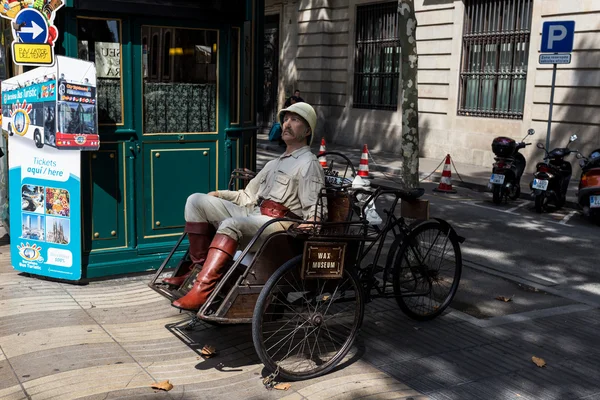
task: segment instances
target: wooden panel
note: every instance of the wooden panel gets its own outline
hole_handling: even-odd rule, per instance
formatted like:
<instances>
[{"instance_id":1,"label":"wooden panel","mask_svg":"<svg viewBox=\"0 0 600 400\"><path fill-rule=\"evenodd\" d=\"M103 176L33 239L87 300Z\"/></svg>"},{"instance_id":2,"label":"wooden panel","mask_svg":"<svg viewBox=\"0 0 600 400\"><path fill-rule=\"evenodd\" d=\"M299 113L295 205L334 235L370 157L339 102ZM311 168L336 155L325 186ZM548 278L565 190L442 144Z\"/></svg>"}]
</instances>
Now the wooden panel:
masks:
<instances>
[{"instance_id":1,"label":"wooden panel","mask_svg":"<svg viewBox=\"0 0 600 400\"><path fill-rule=\"evenodd\" d=\"M234 302L231 306L224 317L228 318L252 318L254 310L259 294L238 294Z\"/></svg>"},{"instance_id":2,"label":"wooden panel","mask_svg":"<svg viewBox=\"0 0 600 400\"><path fill-rule=\"evenodd\" d=\"M110 143L103 144L101 150L94 152L82 152L83 161L82 166L82 184L84 220L84 250L89 251L126 246L125 215L125 198L124 194L125 174L122 153L122 144Z\"/></svg>"},{"instance_id":3,"label":"wooden panel","mask_svg":"<svg viewBox=\"0 0 600 400\"><path fill-rule=\"evenodd\" d=\"M405 200L401 200L401 216L406 218L415 219L425 220L429 219L429 201L427 200L416 199L416 200L410 202Z\"/></svg>"},{"instance_id":4,"label":"wooden panel","mask_svg":"<svg viewBox=\"0 0 600 400\"><path fill-rule=\"evenodd\" d=\"M216 142L194 142L188 143L156 144L158 143L145 144L143 149L144 159L144 237L155 235L170 235L182 232L184 224L184 207L188 196L194 193L207 193L216 188L217 165Z\"/></svg>"}]
</instances>

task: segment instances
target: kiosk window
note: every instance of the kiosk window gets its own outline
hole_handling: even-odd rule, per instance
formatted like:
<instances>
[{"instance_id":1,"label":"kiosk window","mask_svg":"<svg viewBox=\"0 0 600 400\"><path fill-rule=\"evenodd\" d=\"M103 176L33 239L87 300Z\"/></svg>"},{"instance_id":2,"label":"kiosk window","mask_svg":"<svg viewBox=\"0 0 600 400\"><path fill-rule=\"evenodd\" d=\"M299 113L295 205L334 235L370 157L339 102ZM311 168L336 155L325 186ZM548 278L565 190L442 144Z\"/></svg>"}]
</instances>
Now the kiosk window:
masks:
<instances>
[{"instance_id":1,"label":"kiosk window","mask_svg":"<svg viewBox=\"0 0 600 400\"><path fill-rule=\"evenodd\" d=\"M98 123L108 125L114 124L118 125L123 124L123 108L121 66L121 21L112 19L96 19L78 18L78 58L96 63L97 86Z\"/></svg>"},{"instance_id":2,"label":"kiosk window","mask_svg":"<svg viewBox=\"0 0 600 400\"><path fill-rule=\"evenodd\" d=\"M144 133L153 133L216 132L217 106L217 75L218 31L214 30L142 26L142 43L149 44L150 48L143 49L144 127Z\"/></svg>"}]
</instances>

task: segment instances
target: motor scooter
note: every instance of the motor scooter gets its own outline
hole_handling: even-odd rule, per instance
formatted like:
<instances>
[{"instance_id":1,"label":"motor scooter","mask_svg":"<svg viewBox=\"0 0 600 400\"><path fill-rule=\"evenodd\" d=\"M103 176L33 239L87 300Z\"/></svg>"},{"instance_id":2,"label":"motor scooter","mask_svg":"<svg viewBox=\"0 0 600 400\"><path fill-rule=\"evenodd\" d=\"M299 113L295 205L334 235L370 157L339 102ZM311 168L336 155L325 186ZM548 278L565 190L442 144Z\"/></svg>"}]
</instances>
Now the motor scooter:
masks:
<instances>
[{"instance_id":1,"label":"motor scooter","mask_svg":"<svg viewBox=\"0 0 600 400\"><path fill-rule=\"evenodd\" d=\"M519 151L532 143L524 143L525 138L535 133L534 129L529 129L525 137L519 142L507 137L496 137L492 143L492 150L495 155L492 173L488 187L492 190L494 204L500 204L503 198L515 200L520 196L520 181L526 166L526 162L525 158Z\"/></svg>"},{"instance_id":2,"label":"motor scooter","mask_svg":"<svg viewBox=\"0 0 600 400\"><path fill-rule=\"evenodd\" d=\"M569 149L569 145L577 139L577 135L572 135L569 139L567 146L563 148L558 148L548 151L542 143L537 144L538 148L544 150L545 154L544 162L537 163L534 178L530 185L534 199L536 212L548 211L551 204L557 209L563 207L566 201L566 194L572 174L572 168L570 163L563 159L571 153L578 153L578 151Z\"/></svg>"},{"instance_id":3,"label":"motor scooter","mask_svg":"<svg viewBox=\"0 0 600 400\"><path fill-rule=\"evenodd\" d=\"M590 156L586 158L580 153L577 154L582 171L577 194L578 198L578 203L582 208L584 216L591 218L595 223L600 224L600 148L591 152Z\"/></svg>"}]
</instances>

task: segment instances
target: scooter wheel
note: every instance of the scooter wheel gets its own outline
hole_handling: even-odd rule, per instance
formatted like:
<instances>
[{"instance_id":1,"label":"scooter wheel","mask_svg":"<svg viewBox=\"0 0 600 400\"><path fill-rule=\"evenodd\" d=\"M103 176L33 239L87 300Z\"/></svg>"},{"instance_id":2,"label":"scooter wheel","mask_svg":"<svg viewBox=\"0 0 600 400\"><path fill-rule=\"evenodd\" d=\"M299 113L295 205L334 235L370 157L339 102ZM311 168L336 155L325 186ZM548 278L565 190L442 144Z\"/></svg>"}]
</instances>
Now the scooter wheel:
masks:
<instances>
[{"instance_id":1,"label":"scooter wheel","mask_svg":"<svg viewBox=\"0 0 600 400\"><path fill-rule=\"evenodd\" d=\"M514 185L509 192L508 196L511 200L515 200L519 198L520 196L521 191L519 186L515 185Z\"/></svg>"},{"instance_id":2,"label":"scooter wheel","mask_svg":"<svg viewBox=\"0 0 600 400\"><path fill-rule=\"evenodd\" d=\"M494 185L492 189L493 198L493 202L496 204L500 204L502 200L502 194L503 187L499 185Z\"/></svg>"},{"instance_id":3,"label":"scooter wheel","mask_svg":"<svg viewBox=\"0 0 600 400\"><path fill-rule=\"evenodd\" d=\"M544 211L545 205L545 194L540 194L535 196L535 209L537 213L541 213Z\"/></svg>"}]
</instances>

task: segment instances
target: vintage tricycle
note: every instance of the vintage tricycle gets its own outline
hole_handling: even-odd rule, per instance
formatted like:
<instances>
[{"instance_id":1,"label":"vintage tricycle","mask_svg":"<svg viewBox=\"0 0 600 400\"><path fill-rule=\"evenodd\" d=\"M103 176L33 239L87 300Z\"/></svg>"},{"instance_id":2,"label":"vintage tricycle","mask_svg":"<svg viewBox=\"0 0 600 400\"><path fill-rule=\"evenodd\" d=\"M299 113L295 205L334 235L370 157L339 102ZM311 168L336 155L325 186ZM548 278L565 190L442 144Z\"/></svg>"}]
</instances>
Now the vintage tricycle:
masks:
<instances>
[{"instance_id":1,"label":"vintage tricycle","mask_svg":"<svg viewBox=\"0 0 600 400\"><path fill-rule=\"evenodd\" d=\"M446 221L439 219L419 220L409 224L404 217L394 215L399 202L414 202L425 193L423 189L410 190L377 188L369 189L352 187L355 170L350 160L340 153L329 152L325 154L332 160L325 169L327 183L317 204L323 210L327 206L328 214L325 222L273 219L260 229L243 251L237 253L230 267L209 298L194 317L200 320L218 324L251 323L254 346L259 357L271 374L271 381L276 376L290 381L313 378L329 372L347 355L361 327L365 304L378 297L395 298L401 310L415 320L429 320L441 314L451 302L458 288L462 267L460 244L464 241ZM185 238L184 233L148 285L169 299L179 298L192 288L196 270L176 289L160 282L166 268L180 268L190 262L187 253L176 263L173 259ZM314 229L307 230L289 229L261 239L261 234L268 225L277 221L311 223ZM379 199L391 202L384 221L378 225L370 224L364 211ZM384 266L378 265L388 233L391 238ZM249 180L253 173L236 169L234 176Z\"/></svg>"}]
</instances>

